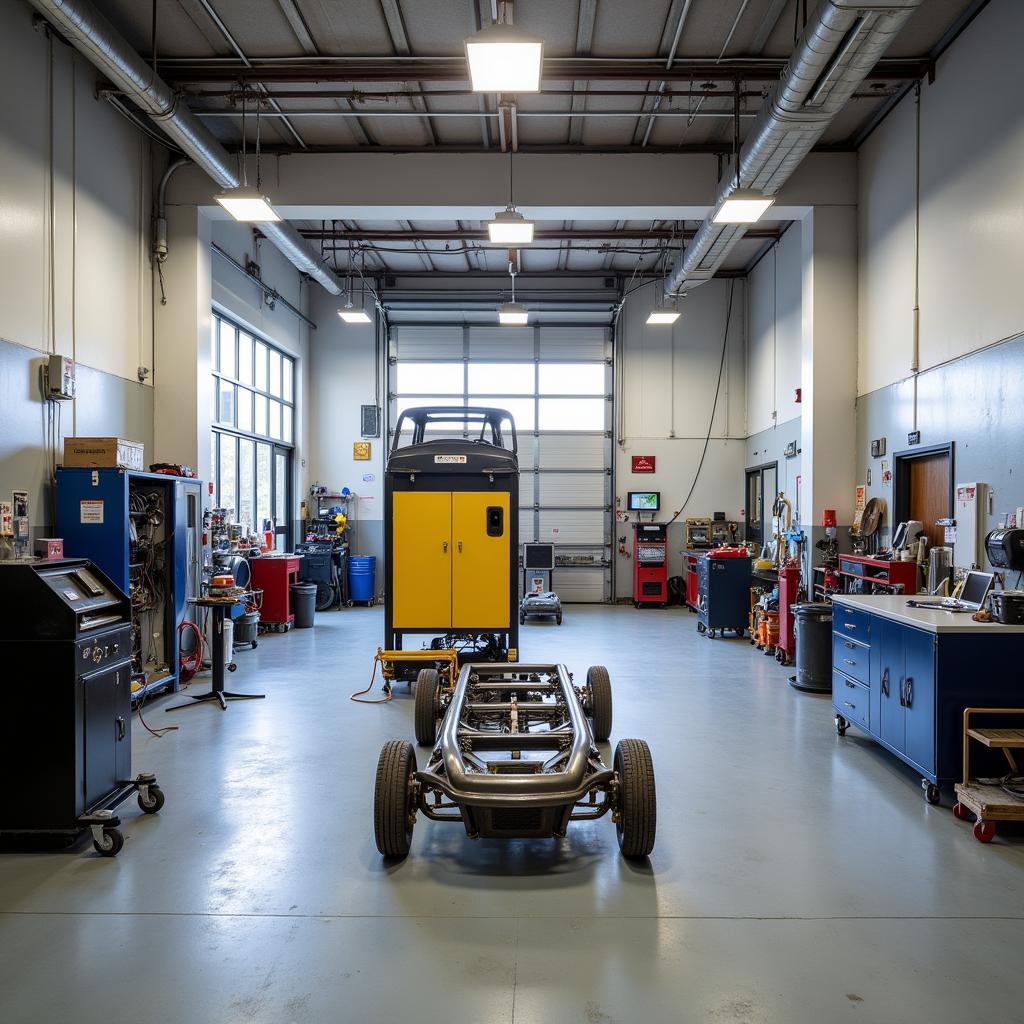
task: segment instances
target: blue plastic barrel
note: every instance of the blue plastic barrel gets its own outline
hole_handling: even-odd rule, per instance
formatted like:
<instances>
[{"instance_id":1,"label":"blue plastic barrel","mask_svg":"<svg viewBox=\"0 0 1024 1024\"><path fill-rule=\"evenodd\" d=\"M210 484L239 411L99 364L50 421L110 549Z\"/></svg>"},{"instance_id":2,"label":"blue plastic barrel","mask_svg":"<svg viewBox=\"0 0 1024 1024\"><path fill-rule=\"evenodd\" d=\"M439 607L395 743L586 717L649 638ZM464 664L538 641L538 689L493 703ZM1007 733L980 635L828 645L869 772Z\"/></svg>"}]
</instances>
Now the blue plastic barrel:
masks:
<instances>
[{"instance_id":1,"label":"blue plastic barrel","mask_svg":"<svg viewBox=\"0 0 1024 1024\"><path fill-rule=\"evenodd\" d=\"M370 602L374 600L375 594L375 556L350 556L348 560L349 597L352 602Z\"/></svg>"}]
</instances>

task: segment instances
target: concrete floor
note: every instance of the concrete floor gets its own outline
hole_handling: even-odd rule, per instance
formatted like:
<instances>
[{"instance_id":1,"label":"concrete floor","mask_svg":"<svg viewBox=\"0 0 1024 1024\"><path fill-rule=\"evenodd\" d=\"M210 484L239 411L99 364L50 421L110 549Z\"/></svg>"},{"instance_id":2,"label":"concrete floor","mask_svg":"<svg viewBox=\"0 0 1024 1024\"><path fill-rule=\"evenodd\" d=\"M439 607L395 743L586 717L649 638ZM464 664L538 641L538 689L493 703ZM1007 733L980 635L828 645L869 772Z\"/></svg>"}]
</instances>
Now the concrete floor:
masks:
<instances>
[{"instance_id":1,"label":"concrete floor","mask_svg":"<svg viewBox=\"0 0 1024 1024\"><path fill-rule=\"evenodd\" d=\"M348 693L364 686L383 625L379 608L320 614L314 630L264 638L256 652L239 652L232 688L268 691L268 700L162 715L158 701L147 710L150 724L181 726L158 741L135 723L135 767L155 769L168 796L163 813L149 818L126 803L125 848L115 861L98 858L86 842L68 851L0 855L0 1022L28 1022L394 1022L696 1022L758 1024L1024 1021L1024 986L1018 957L1024 914L1024 841L1003 838L983 847L948 808L927 806L913 774L854 731L837 739L828 700L791 691L786 671L742 641L701 639L686 612L570 605L562 627L532 623L523 630L523 657L564 661L576 673L595 661L609 666L616 699L614 738L644 736L654 752L659 796L659 838L649 866L634 866L620 859L611 822L579 823L563 842L469 842L459 827L420 820L408 861L386 866L373 847L372 784L379 746L386 738L412 738L412 702L402 687L392 703L374 708L349 702Z\"/></svg>"}]
</instances>

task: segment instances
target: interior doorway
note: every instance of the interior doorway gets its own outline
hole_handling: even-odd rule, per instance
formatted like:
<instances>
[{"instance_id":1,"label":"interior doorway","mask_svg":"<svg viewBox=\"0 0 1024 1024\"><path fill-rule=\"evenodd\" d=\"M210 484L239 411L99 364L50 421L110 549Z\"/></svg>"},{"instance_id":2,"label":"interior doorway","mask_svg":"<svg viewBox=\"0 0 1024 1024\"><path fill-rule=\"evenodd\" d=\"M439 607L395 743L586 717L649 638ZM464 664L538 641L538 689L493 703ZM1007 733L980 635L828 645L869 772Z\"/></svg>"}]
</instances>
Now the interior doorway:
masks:
<instances>
[{"instance_id":1,"label":"interior doorway","mask_svg":"<svg viewBox=\"0 0 1024 1024\"><path fill-rule=\"evenodd\" d=\"M907 452L897 453L894 458L894 473L895 495L893 527L906 519L923 522L929 548L946 544L944 529L937 521L953 516L953 443Z\"/></svg>"},{"instance_id":2,"label":"interior doorway","mask_svg":"<svg viewBox=\"0 0 1024 1024\"><path fill-rule=\"evenodd\" d=\"M776 498L777 488L778 466L777 461L754 467L748 467L745 471L745 540L764 546L766 538L766 525L770 520L772 507Z\"/></svg>"}]
</instances>

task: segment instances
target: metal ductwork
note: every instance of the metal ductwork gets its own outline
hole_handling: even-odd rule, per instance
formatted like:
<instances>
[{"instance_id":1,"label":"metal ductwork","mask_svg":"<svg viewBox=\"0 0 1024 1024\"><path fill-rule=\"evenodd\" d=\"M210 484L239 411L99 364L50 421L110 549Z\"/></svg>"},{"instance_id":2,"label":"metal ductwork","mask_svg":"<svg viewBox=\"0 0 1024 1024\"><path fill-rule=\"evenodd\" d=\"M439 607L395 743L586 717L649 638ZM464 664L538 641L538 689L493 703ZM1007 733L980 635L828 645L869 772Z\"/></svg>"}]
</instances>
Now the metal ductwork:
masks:
<instances>
[{"instance_id":1,"label":"metal ductwork","mask_svg":"<svg viewBox=\"0 0 1024 1024\"><path fill-rule=\"evenodd\" d=\"M30 0L34 7L78 50L101 72L130 97L188 157L222 188L232 188L241 184L236 160L184 104L167 84L161 80L101 13L87 0ZM344 289L342 282L323 262L317 253L290 224L283 222L259 224L261 231L297 269L308 275L333 294L340 294Z\"/></svg>"},{"instance_id":2,"label":"metal ductwork","mask_svg":"<svg viewBox=\"0 0 1024 1024\"><path fill-rule=\"evenodd\" d=\"M922 0L823 0L806 26L792 56L766 100L740 150L738 176L734 164L726 181L720 185L715 204L716 209L736 188L756 189L770 196L778 192L869 73ZM735 244L748 231L748 224L715 224L709 215L666 279L665 293L668 298L711 279Z\"/></svg>"}]
</instances>

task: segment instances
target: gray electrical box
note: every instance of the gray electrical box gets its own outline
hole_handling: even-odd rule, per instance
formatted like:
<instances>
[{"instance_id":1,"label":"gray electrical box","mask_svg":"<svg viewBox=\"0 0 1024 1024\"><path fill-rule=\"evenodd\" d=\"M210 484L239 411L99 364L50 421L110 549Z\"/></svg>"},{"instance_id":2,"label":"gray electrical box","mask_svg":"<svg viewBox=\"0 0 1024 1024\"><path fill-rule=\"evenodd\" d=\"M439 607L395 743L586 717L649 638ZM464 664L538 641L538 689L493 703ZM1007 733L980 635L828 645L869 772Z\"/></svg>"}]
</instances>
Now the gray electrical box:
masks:
<instances>
[{"instance_id":1,"label":"gray electrical box","mask_svg":"<svg viewBox=\"0 0 1024 1024\"><path fill-rule=\"evenodd\" d=\"M70 359L64 356L54 354L49 356L46 369L47 397L54 400L73 400L75 396L75 363Z\"/></svg>"},{"instance_id":2,"label":"gray electrical box","mask_svg":"<svg viewBox=\"0 0 1024 1024\"><path fill-rule=\"evenodd\" d=\"M380 407L376 405L361 405L361 436L365 438L376 438L380 436Z\"/></svg>"}]
</instances>

